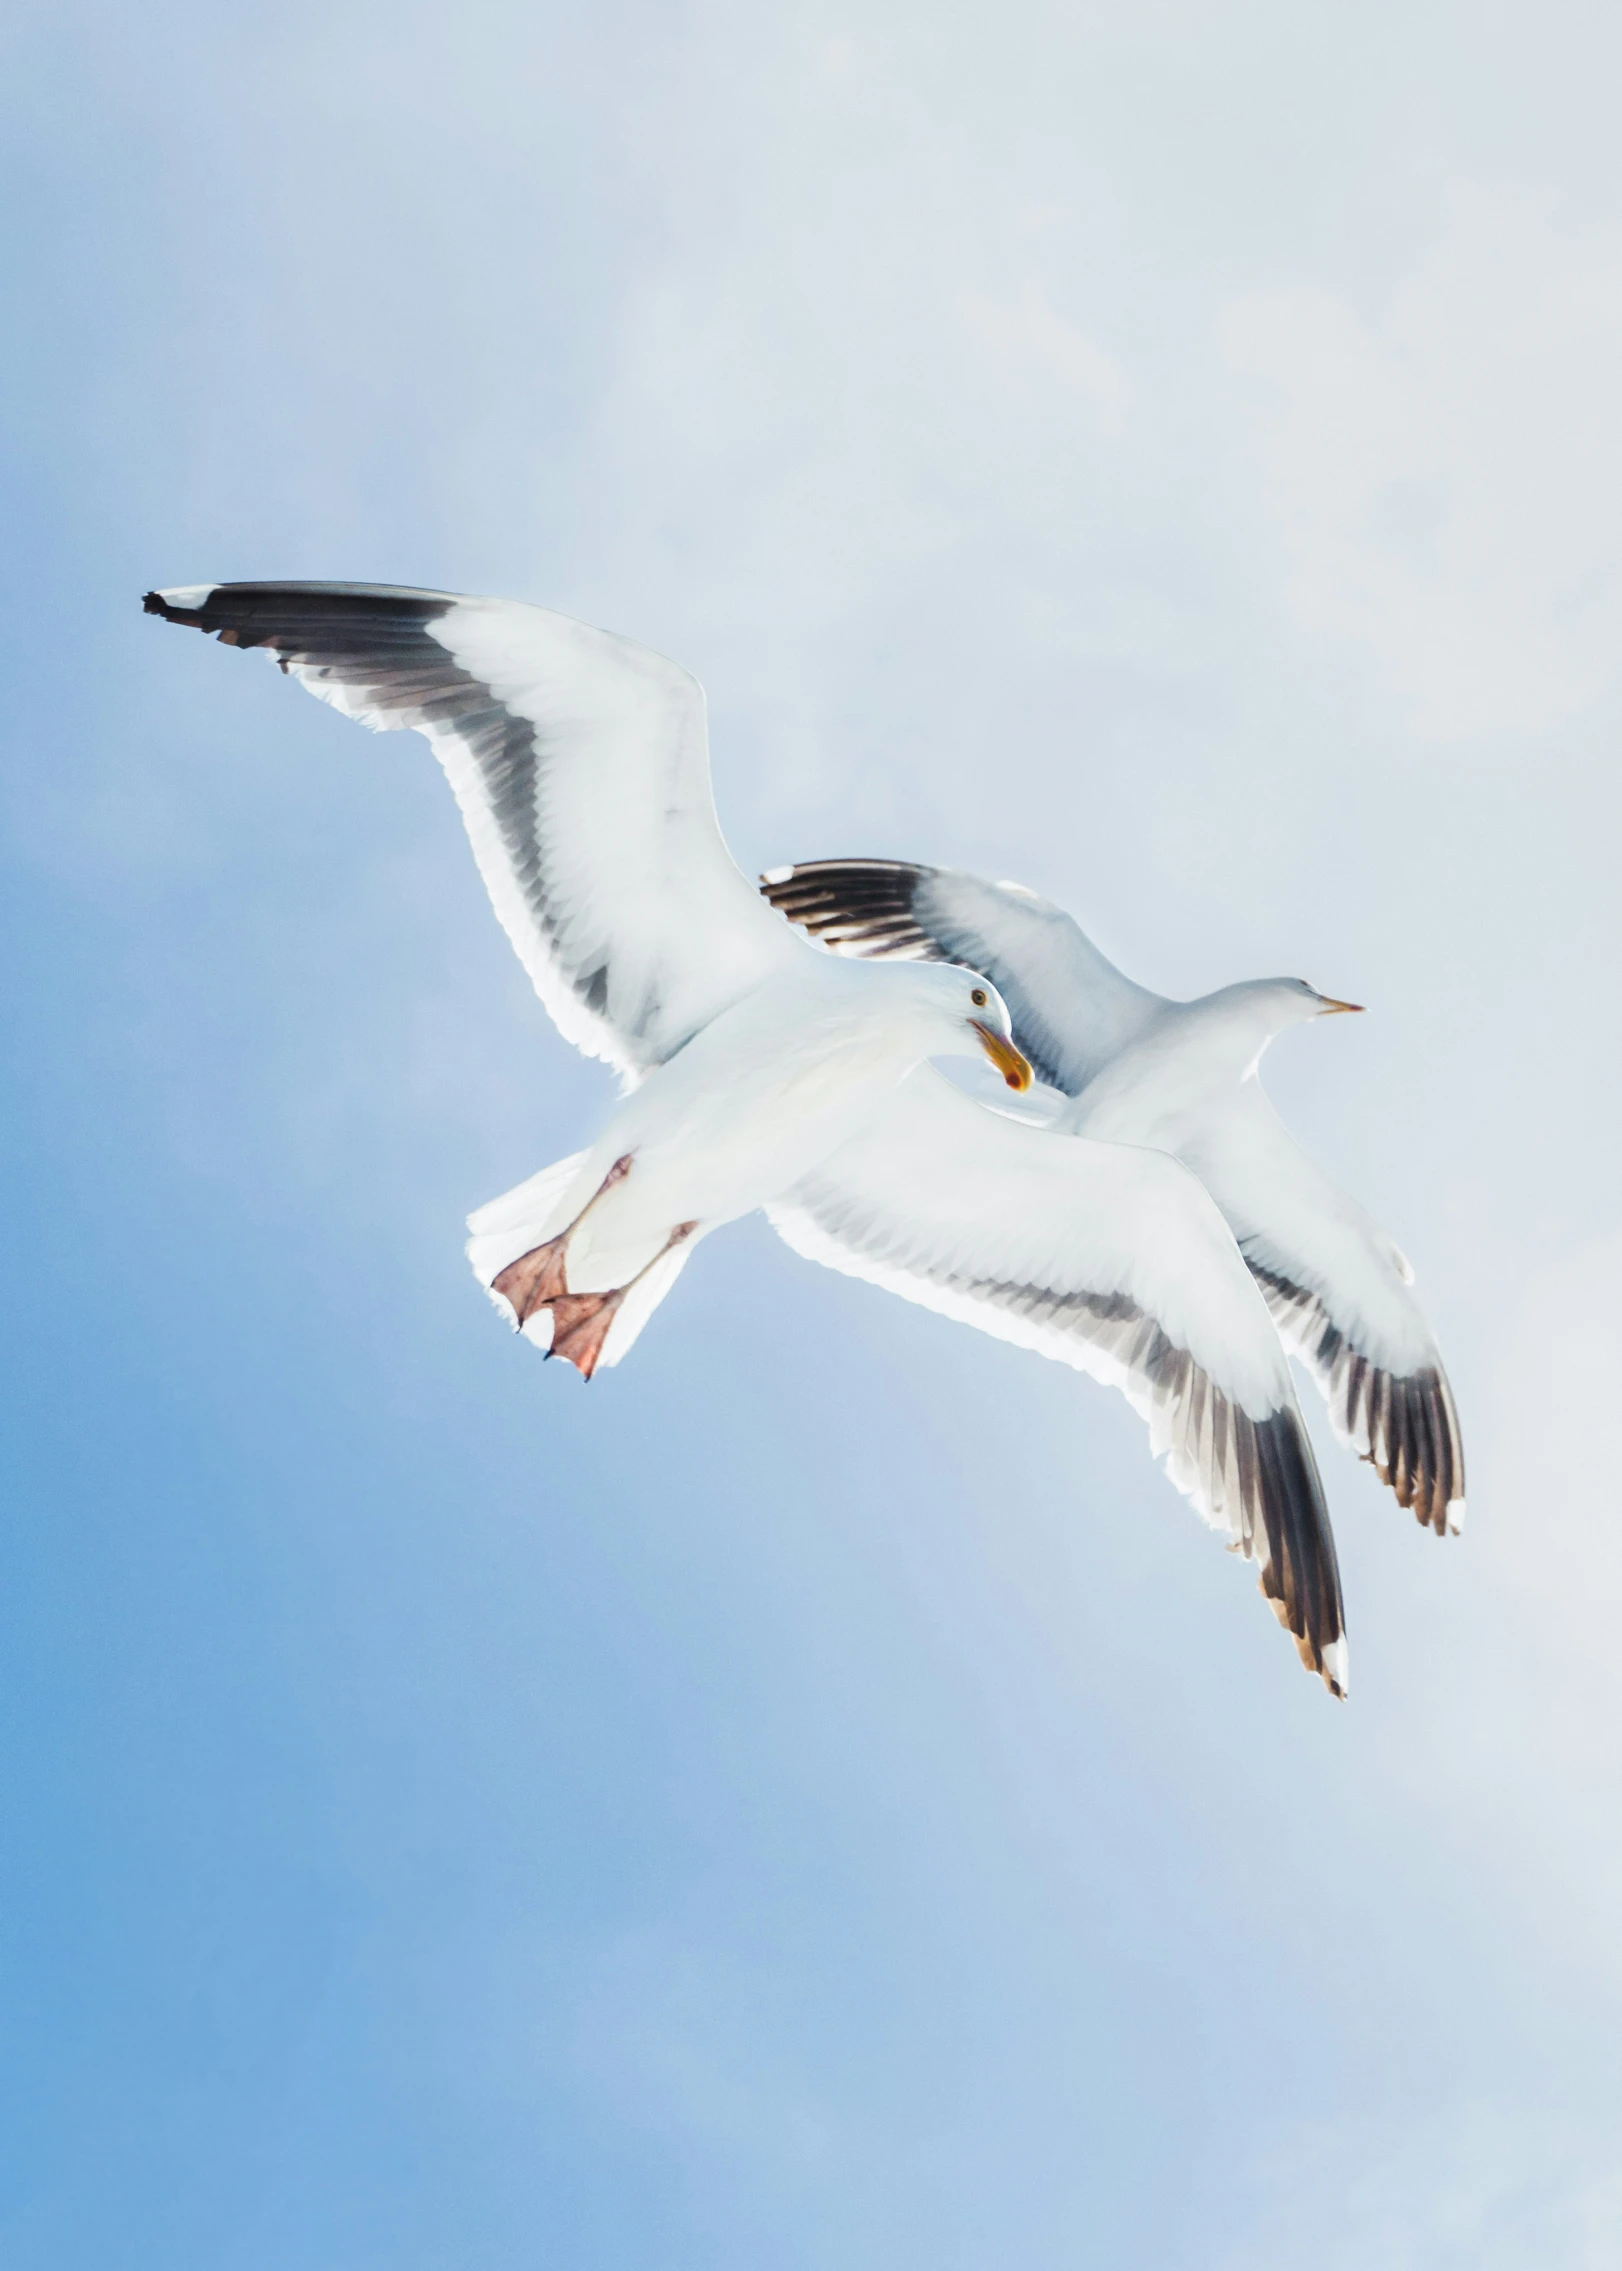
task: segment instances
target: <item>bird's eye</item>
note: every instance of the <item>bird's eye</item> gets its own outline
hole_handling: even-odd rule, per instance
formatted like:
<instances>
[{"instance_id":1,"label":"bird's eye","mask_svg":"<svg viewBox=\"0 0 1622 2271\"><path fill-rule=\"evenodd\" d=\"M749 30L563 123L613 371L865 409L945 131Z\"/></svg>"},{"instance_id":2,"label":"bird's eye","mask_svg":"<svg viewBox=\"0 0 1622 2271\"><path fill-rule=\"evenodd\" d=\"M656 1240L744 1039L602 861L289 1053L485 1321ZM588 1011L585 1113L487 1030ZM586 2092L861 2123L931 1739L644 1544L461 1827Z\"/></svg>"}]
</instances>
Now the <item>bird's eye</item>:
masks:
<instances>
[{"instance_id":1,"label":"bird's eye","mask_svg":"<svg viewBox=\"0 0 1622 2271\"><path fill-rule=\"evenodd\" d=\"M987 994L982 988L976 988L971 991L971 1001L974 1007L981 1008L987 1006L988 998Z\"/></svg>"}]
</instances>

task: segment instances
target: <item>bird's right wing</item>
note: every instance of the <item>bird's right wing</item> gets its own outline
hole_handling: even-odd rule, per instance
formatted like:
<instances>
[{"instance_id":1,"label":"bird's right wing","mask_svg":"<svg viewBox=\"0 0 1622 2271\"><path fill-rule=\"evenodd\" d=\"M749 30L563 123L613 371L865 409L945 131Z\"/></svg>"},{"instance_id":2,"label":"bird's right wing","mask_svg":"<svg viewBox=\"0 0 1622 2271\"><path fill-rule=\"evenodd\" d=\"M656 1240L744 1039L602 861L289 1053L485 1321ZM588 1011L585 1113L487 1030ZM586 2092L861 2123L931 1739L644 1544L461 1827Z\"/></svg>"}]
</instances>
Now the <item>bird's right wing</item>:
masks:
<instances>
[{"instance_id":1,"label":"bird's right wing","mask_svg":"<svg viewBox=\"0 0 1622 2271\"><path fill-rule=\"evenodd\" d=\"M526 603L381 586L279 582L218 584L147 594L146 610L242 648L261 648L322 701L376 730L415 727L426 735L453 787L490 901L547 1009L565 1038L634 1078L675 1053L693 1034L799 952L731 861L712 805L704 693L690 673L648 648Z\"/></svg>"},{"instance_id":2,"label":"bird's right wing","mask_svg":"<svg viewBox=\"0 0 1622 2271\"><path fill-rule=\"evenodd\" d=\"M806 1256L1002 1338L1065 1362L1122 1391L1144 1419L1173 1480L1238 1551L1260 1563L1262 1588L1295 1638L1303 1660L1338 1694L1347 1687L1344 1623L1335 1549L1317 1472L1278 1335L1224 1221L1196 1179L1168 1155L1047 1132L983 1108L926 1065L907 1080L873 1123L768 1212L787 1243Z\"/></svg>"},{"instance_id":3,"label":"bird's right wing","mask_svg":"<svg viewBox=\"0 0 1622 2271\"><path fill-rule=\"evenodd\" d=\"M761 878L762 895L792 922L835 952L856 958L941 960L961 964L992 979L1009 1008L1014 1038L1042 1082L1071 1096L1079 1093L1107 1055L1106 1035L1124 999L1151 1005L1155 1001L1114 968L1065 912L1019 885L991 882L957 871L877 858L810 861L772 870Z\"/></svg>"}]
</instances>

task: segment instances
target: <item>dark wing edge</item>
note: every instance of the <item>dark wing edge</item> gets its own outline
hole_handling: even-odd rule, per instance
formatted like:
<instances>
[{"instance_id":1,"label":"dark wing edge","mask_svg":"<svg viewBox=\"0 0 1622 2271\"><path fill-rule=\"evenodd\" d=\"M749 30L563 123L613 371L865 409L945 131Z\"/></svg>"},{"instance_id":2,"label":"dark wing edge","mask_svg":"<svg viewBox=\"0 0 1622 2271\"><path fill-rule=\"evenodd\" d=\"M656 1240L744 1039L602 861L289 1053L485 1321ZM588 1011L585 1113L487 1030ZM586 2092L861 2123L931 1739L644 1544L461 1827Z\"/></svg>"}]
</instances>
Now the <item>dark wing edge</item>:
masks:
<instances>
[{"instance_id":1,"label":"dark wing edge","mask_svg":"<svg viewBox=\"0 0 1622 2271\"><path fill-rule=\"evenodd\" d=\"M458 595L352 582L270 582L186 586L183 591L147 591L142 610L171 623L196 628L230 645L270 647L285 670L295 661L317 664L330 658L304 652L311 646L327 647L332 661L363 661L391 646L403 653L417 650L428 624L439 619L458 603Z\"/></svg>"},{"instance_id":2,"label":"dark wing edge","mask_svg":"<svg viewBox=\"0 0 1622 2271\"><path fill-rule=\"evenodd\" d=\"M1403 1375L1391 1373L1357 1350L1318 1294L1246 1257L1287 1345L1311 1373L1324 1398L1336 1436L1372 1466L1402 1506L1439 1537L1462 1530L1465 1511L1465 1471L1461 1429L1449 1381L1440 1363Z\"/></svg>"},{"instance_id":3,"label":"dark wing edge","mask_svg":"<svg viewBox=\"0 0 1622 2271\"><path fill-rule=\"evenodd\" d=\"M1015 1040L1044 1085L1072 1094L1079 1083L1066 1055L1074 1053L1044 1010L1044 991L1022 959L1005 949L996 950L968 924L945 921L939 906L928 912L929 886L966 888L1006 903L1010 890L930 866L885 859L843 858L798 863L769 870L760 878L760 892L787 920L836 953L852 958L952 962L976 969L998 987L1009 1010Z\"/></svg>"},{"instance_id":4,"label":"dark wing edge","mask_svg":"<svg viewBox=\"0 0 1622 2271\"><path fill-rule=\"evenodd\" d=\"M482 604L454 594L361 583L267 581L196 586L144 594L143 610L243 649L262 648L329 706L375 729L415 729L426 733L449 776L495 912L553 1021L567 1040L632 1079L660 1057L641 1030L659 1008L655 1001L621 1004L611 1017L611 973L607 953L568 956L546 886L547 856L537 828L536 787L543 756L534 721L502 702L482 680L459 665L431 629L454 610Z\"/></svg>"},{"instance_id":5,"label":"dark wing edge","mask_svg":"<svg viewBox=\"0 0 1622 2271\"><path fill-rule=\"evenodd\" d=\"M918 886L940 871L916 864L880 859L829 859L780 867L767 871L760 879L760 892L775 909L810 936L841 954L857 958L944 961L950 959L936 936L921 924L913 907Z\"/></svg>"},{"instance_id":6,"label":"dark wing edge","mask_svg":"<svg viewBox=\"0 0 1622 2271\"><path fill-rule=\"evenodd\" d=\"M807 1258L893 1291L936 1312L1063 1362L1119 1389L1149 1426L1152 1453L1165 1459L1168 1477L1230 1541L1230 1550L1259 1563L1259 1588L1295 1644L1301 1661L1339 1699L1348 1693L1348 1655L1338 1558L1317 1463L1301 1417L1292 1402L1257 1420L1235 1404L1135 1301L1125 1294L1059 1293L1039 1286L951 1275L891 1249L876 1221L850 1219L844 1193L813 1178L767 1214L786 1243Z\"/></svg>"}]
</instances>

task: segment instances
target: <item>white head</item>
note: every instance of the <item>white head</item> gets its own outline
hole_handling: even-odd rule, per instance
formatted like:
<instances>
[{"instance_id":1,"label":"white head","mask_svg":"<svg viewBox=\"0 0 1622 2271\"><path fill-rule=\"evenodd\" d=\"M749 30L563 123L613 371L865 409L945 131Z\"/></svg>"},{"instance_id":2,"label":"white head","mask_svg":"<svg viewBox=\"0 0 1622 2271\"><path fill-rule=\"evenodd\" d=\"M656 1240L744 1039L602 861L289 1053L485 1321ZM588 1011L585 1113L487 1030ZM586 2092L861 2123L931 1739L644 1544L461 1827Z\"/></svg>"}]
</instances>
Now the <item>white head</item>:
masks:
<instances>
[{"instance_id":1,"label":"white head","mask_svg":"<svg viewBox=\"0 0 1622 2271\"><path fill-rule=\"evenodd\" d=\"M1242 1057L1252 1066L1271 1040L1285 1029L1329 1014L1359 1012L1363 1006L1323 995L1304 981L1291 977L1243 982L1226 988L1193 1006L1209 1023L1213 1037L1225 1035L1224 1048L1237 1047Z\"/></svg>"},{"instance_id":2,"label":"white head","mask_svg":"<svg viewBox=\"0 0 1622 2271\"><path fill-rule=\"evenodd\" d=\"M1270 1032L1279 1032L1290 1026L1329 1014L1362 1013L1363 1005L1323 995L1305 981L1297 978L1280 978L1253 982L1248 986L1229 989L1236 994L1249 992L1256 1000L1258 1008L1270 1018Z\"/></svg>"},{"instance_id":3,"label":"white head","mask_svg":"<svg viewBox=\"0 0 1622 2271\"><path fill-rule=\"evenodd\" d=\"M1010 1016L1000 993L988 980L971 970L950 964L900 963L860 965L872 974L891 975L900 982L920 1019L919 1036L927 1056L982 1055L992 1063L1011 1089L1022 1093L1033 1085L1031 1066L1013 1042Z\"/></svg>"}]
</instances>

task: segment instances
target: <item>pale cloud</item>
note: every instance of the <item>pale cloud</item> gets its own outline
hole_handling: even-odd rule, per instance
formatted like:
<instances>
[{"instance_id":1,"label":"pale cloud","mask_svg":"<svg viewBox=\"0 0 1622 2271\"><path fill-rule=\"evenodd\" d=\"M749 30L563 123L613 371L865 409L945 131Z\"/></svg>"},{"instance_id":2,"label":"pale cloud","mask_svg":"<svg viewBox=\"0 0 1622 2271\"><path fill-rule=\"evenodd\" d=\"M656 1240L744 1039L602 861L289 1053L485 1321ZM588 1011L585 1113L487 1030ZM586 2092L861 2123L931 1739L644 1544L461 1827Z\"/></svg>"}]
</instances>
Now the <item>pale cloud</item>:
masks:
<instances>
[{"instance_id":1,"label":"pale cloud","mask_svg":"<svg viewBox=\"0 0 1622 2271\"><path fill-rule=\"evenodd\" d=\"M1298 2264L1306 2253L1324 2271L1440 2271L1445 2265L1477 2271L1610 2271L1622 2252L1622 2183L1612 2137L1601 2122L1563 2112L1535 2114L1484 2104L1440 2112L1429 2122L1338 2121L1313 2124L1287 2137L1271 2139L1254 2175L1258 2187L1274 2195L1239 2251L1221 2257L1222 2271L1267 2271Z\"/></svg>"},{"instance_id":2,"label":"pale cloud","mask_svg":"<svg viewBox=\"0 0 1622 2271\"><path fill-rule=\"evenodd\" d=\"M1603 1447L1622 1364L1622 1324L1615 1293L1622 1271L1622 1235L1613 1234L1545 1270L1528 1288L1500 1359L1493 1477L1504 1531L1496 1546L1522 1608L1536 1607L1561 1633L1559 1656L1564 1680L1580 1689L1580 1704L1562 1749L1583 1755L1615 1785L1618 1772L1610 1695L1615 1680L1616 1632L1622 1624L1622 1481ZM1580 1571L1580 1612L1573 1578Z\"/></svg>"},{"instance_id":3,"label":"pale cloud","mask_svg":"<svg viewBox=\"0 0 1622 2271\"><path fill-rule=\"evenodd\" d=\"M1041 388L1056 382L1065 392L1083 397L1104 433L1117 434L1124 424L1129 396L1128 376L1120 363L1073 323L1066 320L1043 292L1029 285L1015 298L1003 299L968 292L959 300L959 313L966 330L1010 384Z\"/></svg>"},{"instance_id":4,"label":"pale cloud","mask_svg":"<svg viewBox=\"0 0 1622 2271\"><path fill-rule=\"evenodd\" d=\"M1311 631L1363 648L1407 707L1421 737L1455 741L1499 730L1540 732L1587 709L1612 687L1622 622L1622 490L1622 243L1566 230L1548 198L1476 189L1456 192L1440 231L1373 315L1345 298L1313 289L1255 292L1232 299L1221 314L1221 343L1231 368L1268 384L1273 398L1263 444L1266 494L1284 540L1290 605Z\"/></svg>"},{"instance_id":5,"label":"pale cloud","mask_svg":"<svg viewBox=\"0 0 1622 2271\"><path fill-rule=\"evenodd\" d=\"M1615 1290L1622 1267L1622 1234L1613 1233L1549 1265L1527 1285L1506 1323L1496 1356L1490 1408L1481 1409L1475 1442L1479 1479L1464 1543L1480 1590L1471 1658L1434 1702L1427 1739L1412 1746L1418 1788L1470 1853L1479 1898L1512 1899L1528 1931L1557 1936L1568 1959L1586 1969L1590 1993L1613 1994L1622 1972L1616 1921L1622 1902L1622 1764L1615 1737L1615 1637L1622 1620L1622 1487L1605 1446L1622 1354Z\"/></svg>"}]
</instances>

